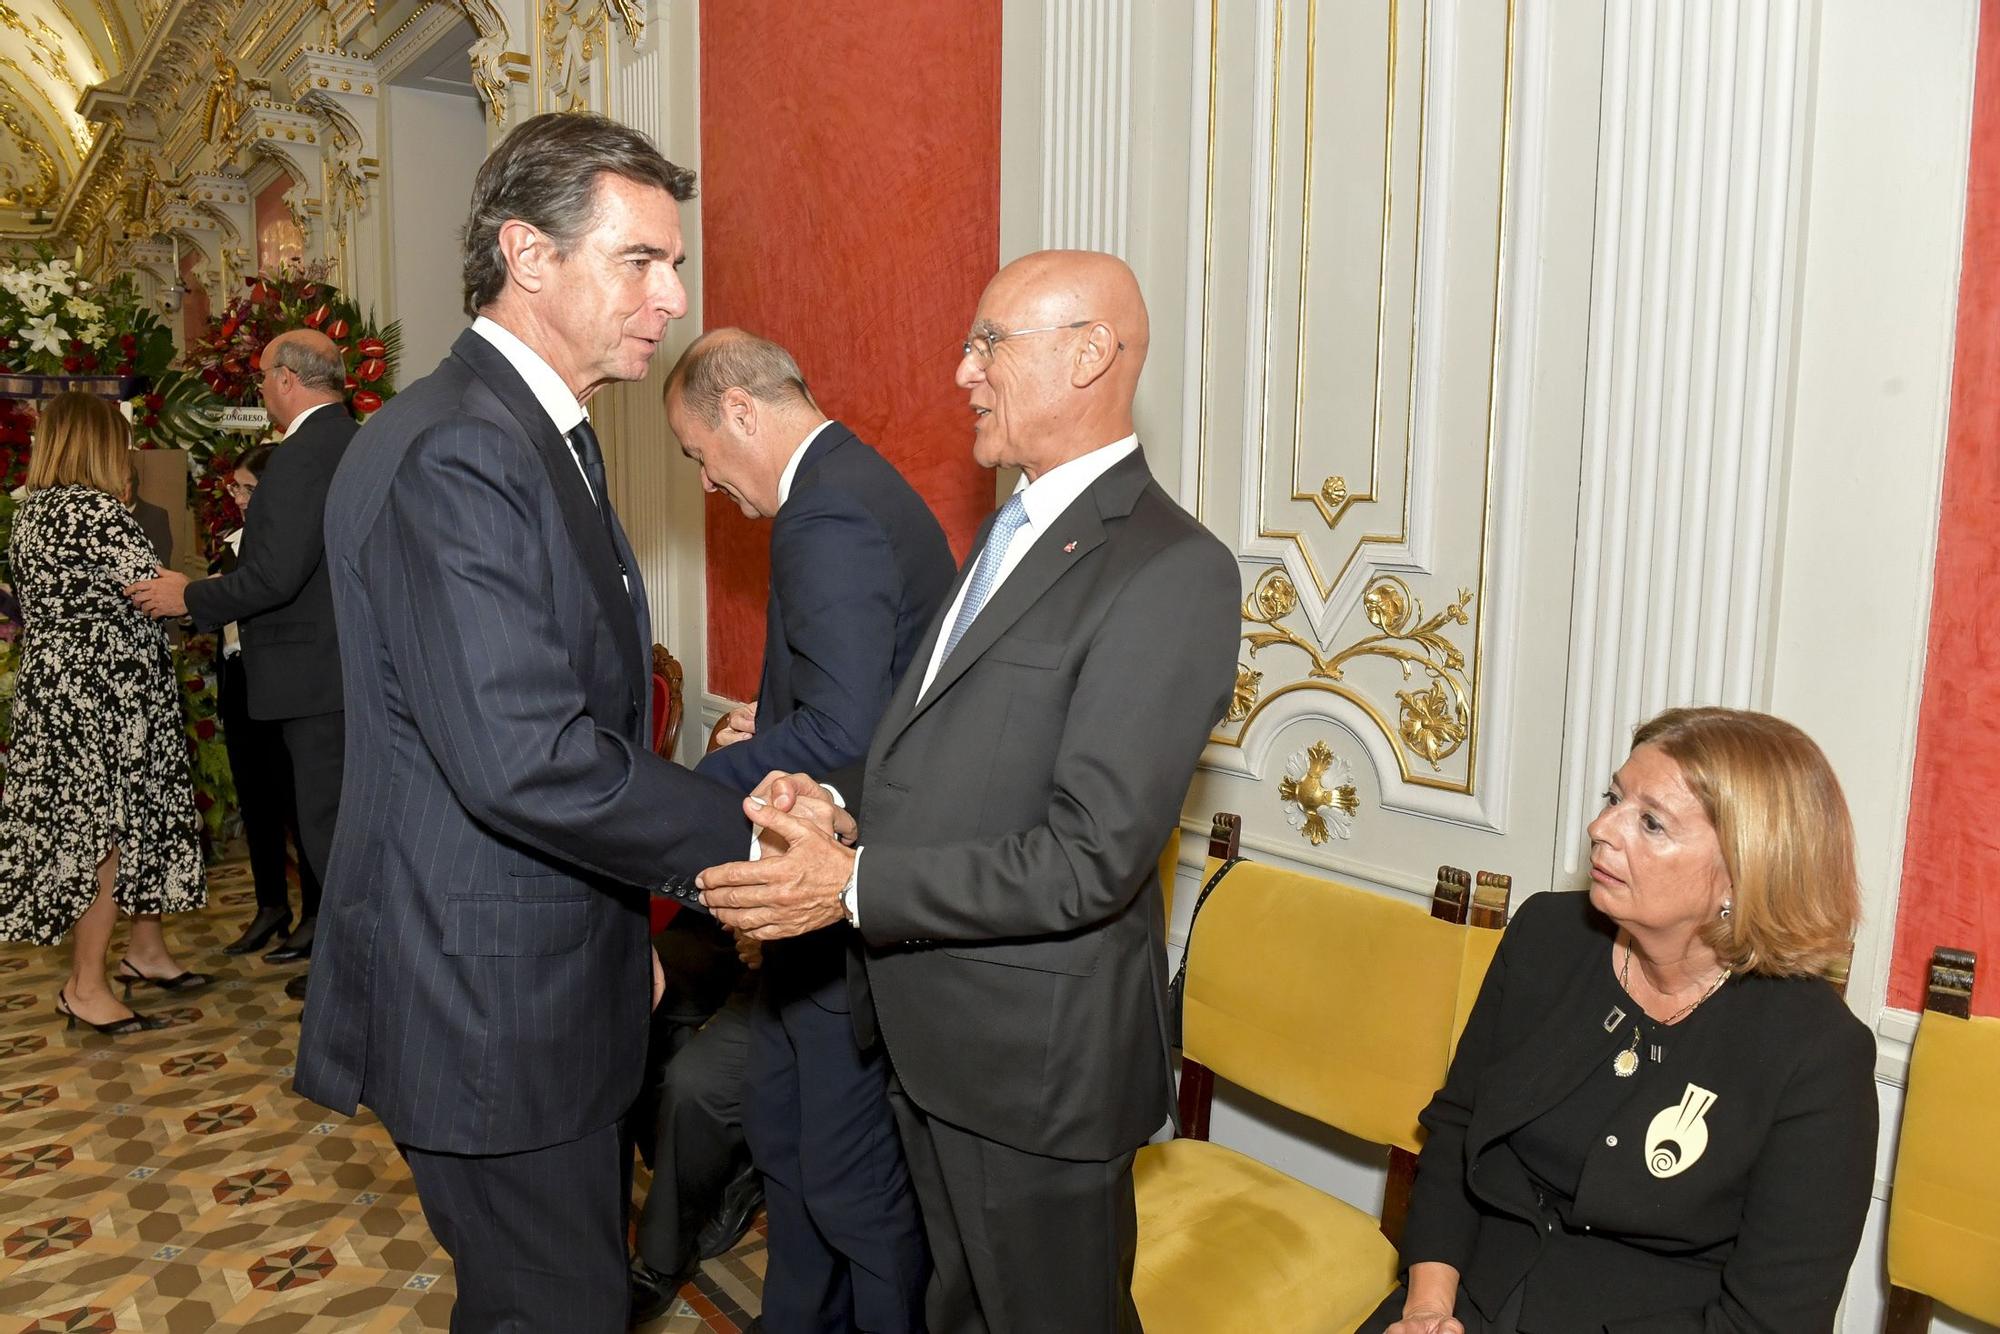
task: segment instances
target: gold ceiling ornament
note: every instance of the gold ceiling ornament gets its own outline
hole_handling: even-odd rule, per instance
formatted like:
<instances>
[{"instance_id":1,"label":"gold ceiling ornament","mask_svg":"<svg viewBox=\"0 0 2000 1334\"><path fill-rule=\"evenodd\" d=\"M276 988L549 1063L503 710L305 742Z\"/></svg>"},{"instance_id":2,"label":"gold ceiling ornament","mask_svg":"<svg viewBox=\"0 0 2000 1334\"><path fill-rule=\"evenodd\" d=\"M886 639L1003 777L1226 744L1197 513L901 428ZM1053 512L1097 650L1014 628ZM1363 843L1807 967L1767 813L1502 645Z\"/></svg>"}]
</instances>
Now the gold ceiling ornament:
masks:
<instances>
[{"instance_id":1,"label":"gold ceiling ornament","mask_svg":"<svg viewBox=\"0 0 2000 1334\"><path fill-rule=\"evenodd\" d=\"M1286 804L1286 821L1315 847L1325 843L1332 837L1351 839L1354 821L1360 805L1351 764L1333 753L1324 741L1314 741L1308 749L1291 754L1278 788L1280 800Z\"/></svg>"},{"instance_id":2,"label":"gold ceiling ornament","mask_svg":"<svg viewBox=\"0 0 2000 1334\"><path fill-rule=\"evenodd\" d=\"M1273 646L1289 646L1305 653L1310 663L1306 679L1266 696L1264 702L1293 689L1330 689L1360 704L1404 753L1425 762L1433 772L1463 745L1473 729L1472 689L1464 654L1447 636L1447 627L1470 625L1468 609L1476 594L1462 587L1445 610L1427 618L1422 603L1400 577L1380 574L1364 588L1361 605L1365 618L1376 631L1331 654L1281 622L1298 610L1298 590L1282 567L1272 567L1254 584L1241 609L1242 620L1262 628L1243 635L1251 655ZM1385 658L1397 664L1405 681L1426 677L1428 687L1398 692L1398 718L1394 727L1345 681L1345 668L1364 657ZM1253 702L1240 719L1246 727L1261 705Z\"/></svg>"},{"instance_id":3,"label":"gold ceiling ornament","mask_svg":"<svg viewBox=\"0 0 2000 1334\"><path fill-rule=\"evenodd\" d=\"M1334 524L1338 511L1350 494L1348 484L1343 476L1336 474L1328 476L1321 484L1318 495L1324 506L1322 513L1330 528Z\"/></svg>"},{"instance_id":4,"label":"gold ceiling ornament","mask_svg":"<svg viewBox=\"0 0 2000 1334\"><path fill-rule=\"evenodd\" d=\"M0 125L10 133L16 148L24 159L21 165L32 169L33 180L8 179L0 178L0 206L32 210L54 204L60 191L61 180L55 160L41 141L31 133L21 117L20 109L11 102L0 98Z\"/></svg>"},{"instance_id":5,"label":"gold ceiling ornament","mask_svg":"<svg viewBox=\"0 0 2000 1334\"><path fill-rule=\"evenodd\" d=\"M1239 663L1233 689L1231 703L1223 721L1227 723L1240 722L1247 718L1255 705L1263 673Z\"/></svg>"}]
</instances>

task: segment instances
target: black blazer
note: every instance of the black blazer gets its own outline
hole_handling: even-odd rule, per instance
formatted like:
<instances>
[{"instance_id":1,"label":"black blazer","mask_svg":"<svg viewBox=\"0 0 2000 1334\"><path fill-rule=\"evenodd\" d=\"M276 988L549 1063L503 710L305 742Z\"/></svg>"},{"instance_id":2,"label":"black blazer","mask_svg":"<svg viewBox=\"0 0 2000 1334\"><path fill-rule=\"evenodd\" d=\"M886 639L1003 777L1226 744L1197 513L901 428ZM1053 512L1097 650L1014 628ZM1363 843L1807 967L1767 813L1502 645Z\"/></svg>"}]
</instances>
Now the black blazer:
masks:
<instances>
[{"instance_id":1,"label":"black blazer","mask_svg":"<svg viewBox=\"0 0 2000 1334\"><path fill-rule=\"evenodd\" d=\"M284 719L336 712L342 708L340 660L333 599L325 558L323 520L329 487L357 426L341 404L318 408L273 452L245 521L240 557L233 571L189 584L185 603L199 628L212 633L230 621L238 621L250 715L258 719Z\"/></svg>"},{"instance_id":2,"label":"black blazer","mask_svg":"<svg viewBox=\"0 0 2000 1334\"><path fill-rule=\"evenodd\" d=\"M467 330L435 371L398 395L359 432L327 497L326 542L345 675L347 760L298 1055L297 1091L343 1113L365 1101L398 1142L442 1152L491 1155L549 1146L615 1123L632 1103L643 1072L651 991L646 886L742 856L749 835L737 793L654 756L647 747L650 631L640 571L621 530L608 533L569 449L522 379L484 337Z\"/></svg>"},{"instance_id":3,"label":"black blazer","mask_svg":"<svg viewBox=\"0 0 2000 1334\"><path fill-rule=\"evenodd\" d=\"M1736 977L1669 1033L1661 1065L1642 1064L1641 1091L1608 1123L1594 1127L1574 1205L1544 1204L1508 1137L1601 1074L1631 1035L1603 1030L1602 983L1611 968L1614 930L1581 893L1545 893L1530 897L1516 913L1482 988L1445 1086L1421 1116L1427 1131L1401 1253L1403 1264L1440 1260L1459 1268L1467 1297L1492 1318L1530 1269L1523 1328L1657 1334L1673 1331L1830 1330L1868 1210L1875 1146L1874 1045L1867 1030L1821 979ZM1689 1164L1664 1178L1649 1167L1649 1154L1668 1152L1652 1129L1658 1114L1681 1105L1691 1090L1715 1095L1700 1116L1708 1136L1698 1155L1687 1149L1697 1133L1679 1132Z\"/></svg>"},{"instance_id":4,"label":"black blazer","mask_svg":"<svg viewBox=\"0 0 2000 1334\"><path fill-rule=\"evenodd\" d=\"M927 1113L986 1138L1044 1156L1105 1161L1135 1150L1168 1118L1172 1087L1165 1023L1164 925L1156 867L1211 727L1223 716L1233 684L1241 586L1230 552L1160 490L1137 452L1110 468L1039 536L919 697L921 682L951 602L924 638L870 747L863 789L857 911L878 1030L906 1094Z\"/></svg>"},{"instance_id":5,"label":"black blazer","mask_svg":"<svg viewBox=\"0 0 2000 1334\"><path fill-rule=\"evenodd\" d=\"M836 420L816 436L797 468L790 493L773 520L767 627L755 736L710 753L696 770L747 793L772 770L823 775L860 763L890 697L951 587L955 566L944 533L925 502L893 466Z\"/></svg>"}]
</instances>

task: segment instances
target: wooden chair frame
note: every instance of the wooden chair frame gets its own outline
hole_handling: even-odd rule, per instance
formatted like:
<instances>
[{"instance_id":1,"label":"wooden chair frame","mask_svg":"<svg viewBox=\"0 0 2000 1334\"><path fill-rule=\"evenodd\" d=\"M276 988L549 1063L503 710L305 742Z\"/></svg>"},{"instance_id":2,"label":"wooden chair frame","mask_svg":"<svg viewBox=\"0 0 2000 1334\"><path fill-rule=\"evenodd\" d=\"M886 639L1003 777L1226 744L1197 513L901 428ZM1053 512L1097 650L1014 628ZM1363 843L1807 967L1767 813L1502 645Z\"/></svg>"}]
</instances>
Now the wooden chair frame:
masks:
<instances>
[{"instance_id":1,"label":"wooden chair frame","mask_svg":"<svg viewBox=\"0 0 2000 1334\"><path fill-rule=\"evenodd\" d=\"M1973 952L1945 947L1935 949L1929 965L1924 1010L1942 1015L1970 1019L1976 958ZM1920 1334L1931 1327L1935 1302L1928 1294L1891 1284L1888 1288L1882 1327L1883 1334Z\"/></svg>"},{"instance_id":2,"label":"wooden chair frame","mask_svg":"<svg viewBox=\"0 0 2000 1334\"><path fill-rule=\"evenodd\" d=\"M1475 878L1459 868L1440 866L1432 897L1431 914L1444 920L1485 929L1502 929L1507 921L1512 877L1483 871ZM1183 1053L1178 1098L1180 1137L1201 1140L1209 1139L1215 1076L1211 1070ZM1387 1181L1379 1227L1390 1243L1399 1245L1408 1214L1418 1158L1400 1147L1389 1146ZM1220 862L1240 855L1241 816L1220 811L1213 817L1208 857ZM1193 931L1191 926L1187 948L1192 948Z\"/></svg>"},{"instance_id":3,"label":"wooden chair frame","mask_svg":"<svg viewBox=\"0 0 2000 1334\"><path fill-rule=\"evenodd\" d=\"M660 742L655 752L665 758L673 759L684 716L684 670L675 657L662 645L655 643L652 647L652 675L664 679L668 688L668 704Z\"/></svg>"}]
</instances>

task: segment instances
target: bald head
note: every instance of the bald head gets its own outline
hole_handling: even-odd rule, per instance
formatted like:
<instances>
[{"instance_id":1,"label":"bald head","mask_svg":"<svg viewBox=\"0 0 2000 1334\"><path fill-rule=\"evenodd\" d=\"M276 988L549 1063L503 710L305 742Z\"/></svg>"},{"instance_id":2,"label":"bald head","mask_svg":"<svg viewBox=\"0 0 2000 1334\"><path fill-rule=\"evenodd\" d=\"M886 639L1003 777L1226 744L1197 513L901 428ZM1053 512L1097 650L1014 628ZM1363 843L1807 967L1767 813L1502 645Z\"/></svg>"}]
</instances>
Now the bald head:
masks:
<instances>
[{"instance_id":1,"label":"bald head","mask_svg":"<svg viewBox=\"0 0 2000 1334\"><path fill-rule=\"evenodd\" d=\"M326 335L314 329L297 329L282 333L267 342L259 357L260 393L275 426L286 430L299 414L314 406L341 401L345 395L346 366L338 346Z\"/></svg>"},{"instance_id":2,"label":"bald head","mask_svg":"<svg viewBox=\"0 0 2000 1334\"><path fill-rule=\"evenodd\" d=\"M1146 307L1136 277L1122 259L1100 252L1055 250L1029 254L1005 266L986 287L971 329L970 350L961 360L956 381L966 390L975 416L974 458L985 466L1018 465L1031 477L1133 433L1133 402L1151 337Z\"/></svg>"}]
</instances>

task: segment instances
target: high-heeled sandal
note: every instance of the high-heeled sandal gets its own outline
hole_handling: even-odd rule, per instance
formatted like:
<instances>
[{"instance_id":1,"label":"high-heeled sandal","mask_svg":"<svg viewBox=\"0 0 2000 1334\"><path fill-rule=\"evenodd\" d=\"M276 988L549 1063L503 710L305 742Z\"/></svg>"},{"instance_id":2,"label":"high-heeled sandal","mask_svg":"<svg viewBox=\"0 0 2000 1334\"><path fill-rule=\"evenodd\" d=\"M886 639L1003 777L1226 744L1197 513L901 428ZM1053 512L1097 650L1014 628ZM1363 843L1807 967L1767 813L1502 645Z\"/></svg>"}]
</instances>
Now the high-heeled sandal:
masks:
<instances>
[{"instance_id":1,"label":"high-heeled sandal","mask_svg":"<svg viewBox=\"0 0 2000 1334\"><path fill-rule=\"evenodd\" d=\"M80 1022L104 1036L121 1036L137 1032L160 1030L168 1026L165 1019L135 1013L123 1019L101 1024L90 1020L72 1011L66 999L63 989L59 988L55 1003L56 1010L66 1017L66 1030L73 1030Z\"/></svg>"},{"instance_id":2,"label":"high-heeled sandal","mask_svg":"<svg viewBox=\"0 0 2000 1334\"><path fill-rule=\"evenodd\" d=\"M212 975L185 970L172 978L156 978L146 975L127 959L122 958L113 978L122 983L124 999L130 1001L133 985L144 985L170 992L178 992L196 989L211 984L214 980Z\"/></svg>"}]
</instances>

